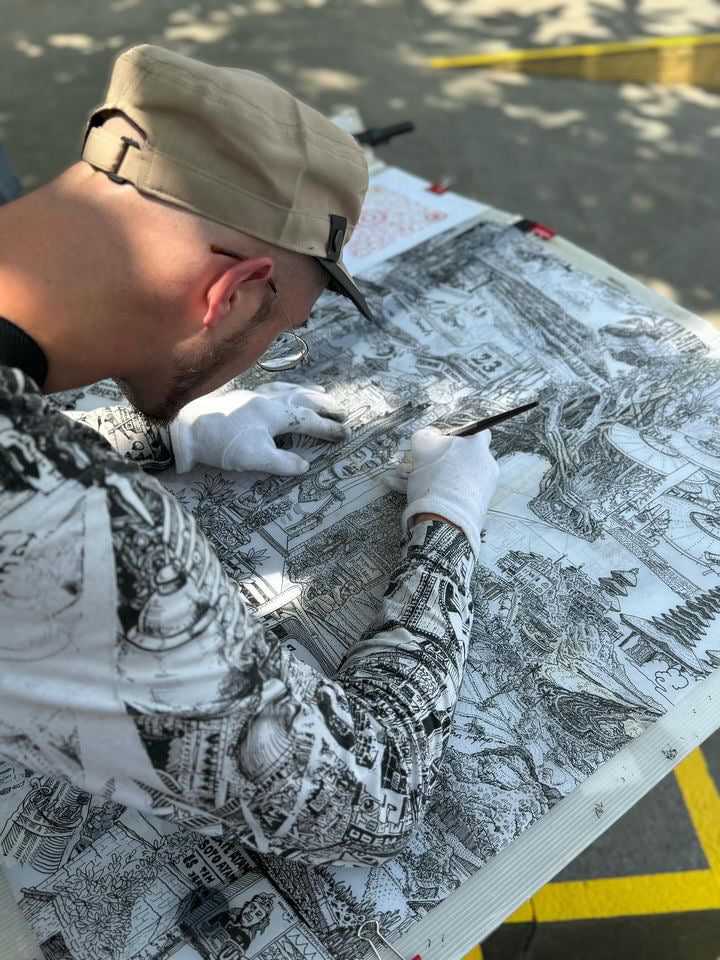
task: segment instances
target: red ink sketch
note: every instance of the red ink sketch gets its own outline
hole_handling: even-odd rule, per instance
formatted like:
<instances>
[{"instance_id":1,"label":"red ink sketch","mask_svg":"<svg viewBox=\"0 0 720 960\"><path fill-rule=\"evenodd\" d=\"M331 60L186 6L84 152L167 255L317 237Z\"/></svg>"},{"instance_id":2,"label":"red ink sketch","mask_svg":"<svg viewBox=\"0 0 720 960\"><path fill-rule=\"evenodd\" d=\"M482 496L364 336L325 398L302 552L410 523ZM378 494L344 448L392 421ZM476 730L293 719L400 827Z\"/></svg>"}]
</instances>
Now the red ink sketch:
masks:
<instances>
[{"instance_id":1,"label":"red ink sketch","mask_svg":"<svg viewBox=\"0 0 720 960\"><path fill-rule=\"evenodd\" d=\"M410 197L380 185L371 185L368 191L360 220L346 249L354 258L362 258L374 254L395 243L401 238L423 231L429 226L447 218L447 212L429 207Z\"/></svg>"}]
</instances>

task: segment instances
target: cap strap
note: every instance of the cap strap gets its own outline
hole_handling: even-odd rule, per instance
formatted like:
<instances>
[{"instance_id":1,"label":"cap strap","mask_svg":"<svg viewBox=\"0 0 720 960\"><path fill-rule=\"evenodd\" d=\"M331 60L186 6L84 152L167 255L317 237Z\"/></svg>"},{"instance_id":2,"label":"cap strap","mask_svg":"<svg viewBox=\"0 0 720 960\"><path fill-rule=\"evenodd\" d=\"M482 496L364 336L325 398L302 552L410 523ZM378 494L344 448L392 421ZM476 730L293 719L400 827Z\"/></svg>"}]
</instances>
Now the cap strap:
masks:
<instances>
[{"instance_id":1,"label":"cap strap","mask_svg":"<svg viewBox=\"0 0 720 960\"><path fill-rule=\"evenodd\" d=\"M334 214L329 214L330 224L329 234L326 249L325 258L333 262L337 262L340 258L347 229L347 219L342 216Z\"/></svg>"},{"instance_id":2,"label":"cap strap","mask_svg":"<svg viewBox=\"0 0 720 960\"><path fill-rule=\"evenodd\" d=\"M89 132L82 153L82 159L106 173L114 181L120 183L128 182L137 183L140 172L140 143L128 137L110 133L99 127L93 127Z\"/></svg>"}]
</instances>

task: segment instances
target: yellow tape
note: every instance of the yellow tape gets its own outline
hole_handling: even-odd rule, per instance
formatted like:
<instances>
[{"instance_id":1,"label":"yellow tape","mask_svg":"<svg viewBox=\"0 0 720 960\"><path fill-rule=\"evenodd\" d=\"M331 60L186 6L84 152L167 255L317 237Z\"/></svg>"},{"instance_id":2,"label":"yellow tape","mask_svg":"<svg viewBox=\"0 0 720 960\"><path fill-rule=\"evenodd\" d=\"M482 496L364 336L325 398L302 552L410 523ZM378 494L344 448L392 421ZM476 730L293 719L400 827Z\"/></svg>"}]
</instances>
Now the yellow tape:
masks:
<instances>
[{"instance_id":1,"label":"yellow tape","mask_svg":"<svg viewBox=\"0 0 720 960\"><path fill-rule=\"evenodd\" d=\"M536 922L558 922L628 916L644 916L715 909L720 909L720 886L710 870L693 871L681 871L665 874L605 878L593 880L547 884L526 903L507 919L505 923L529 923L533 918L533 908Z\"/></svg>"},{"instance_id":2,"label":"yellow tape","mask_svg":"<svg viewBox=\"0 0 720 960\"><path fill-rule=\"evenodd\" d=\"M483 960L483 954L481 946L477 945L467 954L465 956L462 960Z\"/></svg>"},{"instance_id":3,"label":"yellow tape","mask_svg":"<svg viewBox=\"0 0 720 960\"><path fill-rule=\"evenodd\" d=\"M494 53L432 58L429 65L436 69L463 67L499 65L521 61L530 62L593 57L685 47L695 47L720 44L720 32L711 34L679 36L675 37L653 37L635 41L615 42L600 44L583 44L552 48L511 50Z\"/></svg>"},{"instance_id":4,"label":"yellow tape","mask_svg":"<svg viewBox=\"0 0 720 960\"><path fill-rule=\"evenodd\" d=\"M680 871L663 874L603 878L584 881L547 884L504 922L509 923L552 922L630 916L642 916L720 908L720 795L710 774L701 750L697 749L680 764L674 772L696 834L709 866L708 870Z\"/></svg>"},{"instance_id":5,"label":"yellow tape","mask_svg":"<svg viewBox=\"0 0 720 960\"><path fill-rule=\"evenodd\" d=\"M699 748L691 754L675 768L675 775L699 842L711 869L720 884L720 795L709 772L702 752Z\"/></svg>"}]
</instances>

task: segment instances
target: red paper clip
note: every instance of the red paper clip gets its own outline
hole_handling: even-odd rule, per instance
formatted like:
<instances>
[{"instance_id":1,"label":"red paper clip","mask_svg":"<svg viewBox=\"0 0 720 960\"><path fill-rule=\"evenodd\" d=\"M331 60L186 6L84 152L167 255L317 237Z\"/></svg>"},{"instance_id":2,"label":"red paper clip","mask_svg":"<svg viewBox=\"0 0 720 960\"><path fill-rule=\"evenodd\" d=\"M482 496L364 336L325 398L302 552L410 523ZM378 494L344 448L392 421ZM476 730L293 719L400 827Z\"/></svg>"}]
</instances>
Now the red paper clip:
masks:
<instances>
[{"instance_id":1,"label":"red paper clip","mask_svg":"<svg viewBox=\"0 0 720 960\"><path fill-rule=\"evenodd\" d=\"M550 239L556 235L556 231L544 224L540 223L536 223L530 231L541 238L546 240Z\"/></svg>"},{"instance_id":2,"label":"red paper clip","mask_svg":"<svg viewBox=\"0 0 720 960\"><path fill-rule=\"evenodd\" d=\"M527 219L522 219L511 225L525 233L532 233L542 239L547 240L551 239L556 235L556 231L545 224Z\"/></svg>"},{"instance_id":3,"label":"red paper clip","mask_svg":"<svg viewBox=\"0 0 720 960\"><path fill-rule=\"evenodd\" d=\"M450 187L454 182L454 178L450 177L445 177L438 181L430 183L426 188L427 191L440 195L448 191Z\"/></svg>"}]
</instances>

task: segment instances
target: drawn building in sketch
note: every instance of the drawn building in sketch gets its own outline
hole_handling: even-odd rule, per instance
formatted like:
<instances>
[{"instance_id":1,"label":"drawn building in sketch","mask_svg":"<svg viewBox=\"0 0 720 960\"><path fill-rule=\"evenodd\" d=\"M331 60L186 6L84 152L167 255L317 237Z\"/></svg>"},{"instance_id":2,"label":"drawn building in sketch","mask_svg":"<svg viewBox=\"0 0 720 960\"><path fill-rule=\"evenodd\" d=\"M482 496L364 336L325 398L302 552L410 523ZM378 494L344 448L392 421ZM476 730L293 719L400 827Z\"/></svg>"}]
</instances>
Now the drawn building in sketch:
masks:
<instances>
[{"instance_id":1,"label":"drawn building in sketch","mask_svg":"<svg viewBox=\"0 0 720 960\"><path fill-rule=\"evenodd\" d=\"M714 656L708 650L704 661L699 659L696 650L699 641L703 639L720 613L720 587L716 586L673 608L667 612L649 619L621 614L621 621L633 631L622 641L621 646L628 648L628 654L639 666L659 657L676 669L687 671L693 676L701 677L709 673L709 665L714 665Z\"/></svg>"},{"instance_id":2,"label":"drawn building in sketch","mask_svg":"<svg viewBox=\"0 0 720 960\"><path fill-rule=\"evenodd\" d=\"M69 843L81 822L83 809L90 800L89 794L67 783L46 778L36 782L8 822L1 843L2 851L7 856L11 856L21 864L30 861L35 869L42 873L52 873L59 867Z\"/></svg>"}]
</instances>

